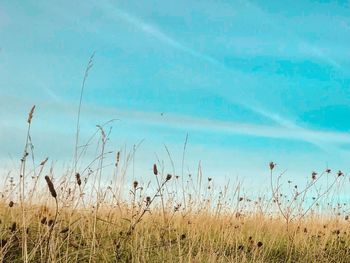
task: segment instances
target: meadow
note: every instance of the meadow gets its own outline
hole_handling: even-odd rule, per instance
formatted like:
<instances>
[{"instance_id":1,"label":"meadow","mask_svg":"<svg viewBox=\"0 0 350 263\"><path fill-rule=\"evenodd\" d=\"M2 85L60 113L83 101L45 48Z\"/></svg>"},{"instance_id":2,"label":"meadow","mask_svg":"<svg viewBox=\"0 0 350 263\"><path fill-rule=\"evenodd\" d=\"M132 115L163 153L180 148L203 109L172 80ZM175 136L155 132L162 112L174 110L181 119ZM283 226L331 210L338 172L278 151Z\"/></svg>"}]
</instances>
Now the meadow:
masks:
<instances>
[{"instance_id":1,"label":"meadow","mask_svg":"<svg viewBox=\"0 0 350 263\"><path fill-rule=\"evenodd\" d=\"M106 124L96 127L96 132L80 147L78 135L72 164L61 174L56 173L47 158L36 163L31 137L31 128L35 111L35 105L29 113L27 121L28 131L17 177L12 173L7 175L1 191L0 231L1 262L350 262L350 233L347 203L336 203L334 198L346 184L347 180L345 173L327 168L322 172L312 172L302 186L285 180L283 171L278 171L274 162L266 163L266 174L270 181L270 192L262 196L247 196L240 181L230 182L222 186L215 185L215 178L204 178L200 165L196 174L175 174L175 167L165 167L161 161L150 164L151 174L145 173L146 179L127 179L128 168L136 151L107 152L106 147L110 133L105 131ZM113 177L108 183L103 180L107 155L113 156ZM83 162L87 148L96 143L97 154L93 159Z\"/></svg>"},{"instance_id":2,"label":"meadow","mask_svg":"<svg viewBox=\"0 0 350 263\"><path fill-rule=\"evenodd\" d=\"M350 263L350 171L349 167L350 147L350 1L260 1L256 0L216 1L120 1L114 0L60 1L32 0L20 1L0 1L0 263L171 263Z\"/></svg>"}]
</instances>

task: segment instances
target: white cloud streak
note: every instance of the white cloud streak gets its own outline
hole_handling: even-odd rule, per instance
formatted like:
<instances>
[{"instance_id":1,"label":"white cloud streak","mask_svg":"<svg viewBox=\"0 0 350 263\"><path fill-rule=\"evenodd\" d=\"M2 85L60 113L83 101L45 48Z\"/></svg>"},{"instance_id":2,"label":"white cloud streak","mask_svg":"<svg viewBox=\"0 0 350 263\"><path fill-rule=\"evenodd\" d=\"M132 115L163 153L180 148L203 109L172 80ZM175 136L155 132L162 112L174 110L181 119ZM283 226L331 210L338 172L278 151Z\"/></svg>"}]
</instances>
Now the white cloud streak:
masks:
<instances>
[{"instance_id":1,"label":"white cloud streak","mask_svg":"<svg viewBox=\"0 0 350 263\"><path fill-rule=\"evenodd\" d=\"M295 32L291 30L287 27L283 26L276 20L274 16L268 13L263 10L257 5L248 0L245 0L246 5L257 13L261 19L268 23L270 27L278 29L279 32L288 33L288 41L296 43L298 51L303 55L312 57L323 61L337 69L340 70L342 69L342 66L325 51L324 49L317 45L311 43L302 38Z\"/></svg>"},{"instance_id":2,"label":"white cloud streak","mask_svg":"<svg viewBox=\"0 0 350 263\"><path fill-rule=\"evenodd\" d=\"M220 130L224 129L231 132L257 136L274 138L295 139L306 141L315 145L324 150L331 149L339 151L334 145L330 146L329 143L349 143L350 139L348 135L342 134L340 139L337 133L331 133L317 132L307 129L301 127L289 120L283 117L258 107L235 101L233 103L244 107L272 121L281 126L281 128L274 128L266 126L263 127L255 125L241 125L210 120L191 120L186 125L195 125L205 127L209 126L214 129L214 125ZM218 67L228 70L224 64L212 57L203 53L197 51L181 43L156 27L129 13L111 5L104 11L114 19L115 16L133 26L137 29L153 37L159 41L173 48ZM338 63L331 59L318 48L310 45L306 45L305 42L300 42L299 38L297 37L302 46L313 50L313 54L325 60L335 67L340 67ZM265 19L267 15L258 7L248 2L247 3L253 8L264 14ZM272 23L271 18L267 19ZM181 122L179 119L177 122Z\"/></svg>"},{"instance_id":3,"label":"white cloud streak","mask_svg":"<svg viewBox=\"0 0 350 263\"><path fill-rule=\"evenodd\" d=\"M320 146L329 151L333 151L335 146L350 146L350 133L340 132L319 131L308 129L303 129L296 126L282 127L284 126L261 125L238 122L217 120L180 115L168 113L161 114L157 112L150 112L120 109L86 104L84 108L84 123L90 123L101 119L102 116L108 116L108 118L118 118L122 122L139 124L153 126L169 127L188 132L209 132L207 133L217 132L229 135L248 136L260 138L268 138L286 140L291 140L309 143ZM49 103L45 101L37 101L40 110L46 113L46 119L41 120L38 125L46 126L45 122L56 118L57 114L57 109L61 109L60 117L66 120L73 125L74 121L71 117L76 110L75 106L70 103L61 101L62 102L54 101ZM23 126L23 118L18 118L17 114L12 119L11 123L0 122L0 139L6 141L6 137L13 128L18 128ZM4 104L11 102L14 107L22 102L9 99L4 99L0 101ZM338 153L348 154L347 151L339 149Z\"/></svg>"},{"instance_id":4,"label":"white cloud streak","mask_svg":"<svg viewBox=\"0 0 350 263\"><path fill-rule=\"evenodd\" d=\"M319 131L308 129L303 129L297 126L289 126L289 127L265 125L260 125L238 122L224 121L202 118L198 118L182 115L166 113L162 116L161 114L154 112L136 111L122 110L124 109L105 108L89 106L88 108L91 112L91 114L99 114L111 116L119 118L123 121L128 121L129 120L139 122L151 125L160 125L168 127L172 127L185 130L215 131L230 134L235 134L258 137L294 140L312 143L324 143L338 145L343 145L350 144L350 133L340 132Z\"/></svg>"},{"instance_id":5,"label":"white cloud streak","mask_svg":"<svg viewBox=\"0 0 350 263\"><path fill-rule=\"evenodd\" d=\"M159 41L173 48L192 56L192 57L200 59L216 66L224 67L222 66L224 65L214 58L206 54L197 51L181 43L167 34L162 31L154 25L150 24L135 16L115 6L111 5L107 7L105 5L105 10L106 14L109 14L111 19L118 18L127 23L133 26L137 29L153 37Z\"/></svg>"}]
</instances>

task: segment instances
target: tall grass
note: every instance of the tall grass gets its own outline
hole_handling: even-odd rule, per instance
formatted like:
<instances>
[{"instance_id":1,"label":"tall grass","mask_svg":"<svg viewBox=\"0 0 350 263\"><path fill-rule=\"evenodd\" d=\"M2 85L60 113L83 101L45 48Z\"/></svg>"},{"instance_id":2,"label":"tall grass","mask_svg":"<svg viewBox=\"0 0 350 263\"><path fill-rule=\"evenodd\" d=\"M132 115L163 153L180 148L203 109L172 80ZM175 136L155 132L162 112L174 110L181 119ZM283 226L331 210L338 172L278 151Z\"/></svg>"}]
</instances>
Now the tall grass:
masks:
<instances>
[{"instance_id":1,"label":"tall grass","mask_svg":"<svg viewBox=\"0 0 350 263\"><path fill-rule=\"evenodd\" d=\"M280 172L273 161L266 165L266 178L270 178L270 192L260 196L252 194L248 195L240 181L217 186L214 178L204 178L200 162L195 176L185 174L184 165L188 135L184 143L180 174L175 173L175 164L168 148L164 146L172 167L166 167L159 159L149 166L153 173L146 171L142 178L136 178L134 173L135 155L140 143L129 152L125 149L114 152L107 150L110 132L107 127L112 121L96 126L96 131L84 144L80 135L80 115L85 84L93 62L93 54L86 68L80 94L72 165L63 171L55 171L46 158L37 164L35 160L31 137L31 128L34 120L35 106L29 111L26 138L23 155L20 161L19 178L7 176L1 190L0 207L0 261L5 262L215 262L350 262L350 251L349 204L334 202L334 198L345 185L345 174L341 171L333 172L328 168L319 173L313 171L303 186L284 179L285 171ZM103 178L107 166L106 161L113 153L113 177L110 181ZM96 155L90 160L86 155L87 149L96 145ZM128 178L128 168L132 164L132 178ZM27 161L31 156L32 164Z\"/></svg>"},{"instance_id":2,"label":"tall grass","mask_svg":"<svg viewBox=\"0 0 350 263\"><path fill-rule=\"evenodd\" d=\"M150 179L143 184L135 178L132 182L126 179L128 168L135 154L135 148L130 153L122 150L115 153L113 180L109 183L103 182L104 162L107 157L106 146L110 134L105 132L104 126L97 126L96 139L100 152L84 168L75 164L60 176L54 174L54 169L48 166L47 158L27 170L27 158L35 152L27 150L31 147L30 127L33 123L34 106L29 114L27 136L18 179L9 177L3 186L0 207L0 257L3 262L269 262L350 262L350 239L347 204L331 204L330 199L344 183L345 175L340 171L334 173L328 168L319 174L313 171L303 187L284 180L284 172L278 173L274 162L267 165L266 174L270 172L271 194L263 196L247 196L240 182L215 188L214 178L203 178L200 164L196 176L175 173L175 167L158 167L159 164L151 164L153 174L144 173ZM83 156L84 147L77 147L77 156ZM129 193L122 193L125 188L129 188ZM77 171L72 178L71 171Z\"/></svg>"}]
</instances>

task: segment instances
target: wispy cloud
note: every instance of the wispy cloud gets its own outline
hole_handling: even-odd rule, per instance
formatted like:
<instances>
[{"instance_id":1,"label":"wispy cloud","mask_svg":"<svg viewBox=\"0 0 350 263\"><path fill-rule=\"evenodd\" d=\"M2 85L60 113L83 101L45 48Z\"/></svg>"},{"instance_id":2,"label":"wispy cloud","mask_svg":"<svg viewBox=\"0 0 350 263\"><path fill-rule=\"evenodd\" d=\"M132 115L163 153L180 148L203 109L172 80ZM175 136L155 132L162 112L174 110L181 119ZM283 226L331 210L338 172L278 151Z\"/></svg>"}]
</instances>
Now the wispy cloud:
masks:
<instances>
[{"instance_id":1,"label":"wispy cloud","mask_svg":"<svg viewBox=\"0 0 350 263\"><path fill-rule=\"evenodd\" d=\"M316 142L321 143L337 145L345 145L350 144L350 133L340 132L321 131L309 129L303 129L296 125L286 127L282 126L264 125L259 125L240 122L224 121L202 118L198 118L185 115L180 115L168 113L162 114L155 112L150 112L120 109L101 107L95 107L91 105L88 108L90 112L89 114L98 114L112 116L116 116L122 120L122 121L131 120L151 125L160 125L179 129L190 130L215 131L230 134L236 134L248 136L283 139L302 141L315 144Z\"/></svg>"},{"instance_id":2,"label":"wispy cloud","mask_svg":"<svg viewBox=\"0 0 350 263\"><path fill-rule=\"evenodd\" d=\"M344 140L339 141L331 139L327 134L332 134L336 136L341 135L337 133L328 133L316 131L310 129L306 129L287 119L275 113L270 112L264 109L254 106L255 107L250 106L249 109L269 119L277 124L293 133L298 134L298 136L303 136L302 140L310 143L318 147L326 152L339 153L345 152L339 148L340 144L346 144L350 143L348 136L343 137ZM347 135L344 132L343 135Z\"/></svg>"},{"instance_id":3,"label":"wispy cloud","mask_svg":"<svg viewBox=\"0 0 350 263\"><path fill-rule=\"evenodd\" d=\"M153 37L159 41L173 48L192 56L192 57L200 59L216 66L224 66L218 60L211 56L195 50L185 45L178 41L174 38L165 33L156 26L146 22L139 18L121 9L116 6L110 5L104 7L107 14L109 14L112 19L120 19L128 23L133 26L137 29Z\"/></svg>"},{"instance_id":4,"label":"wispy cloud","mask_svg":"<svg viewBox=\"0 0 350 263\"><path fill-rule=\"evenodd\" d=\"M295 51L299 52L302 56L307 57L312 57L321 60L339 70L343 67L333 58L320 46L312 43L304 38L300 37L300 34L290 29L290 27L286 27L285 24L281 23L272 15L261 9L259 5L252 2L248 0L245 0L245 4L251 9L258 15L260 19L267 23L272 28L277 29L283 36L288 35L288 42L294 43L296 44Z\"/></svg>"},{"instance_id":5,"label":"wispy cloud","mask_svg":"<svg viewBox=\"0 0 350 263\"><path fill-rule=\"evenodd\" d=\"M302 129L296 125L287 127L270 125L260 125L241 122L223 121L205 118L199 118L186 115L181 115L169 113L161 114L157 112L152 112L132 110L127 110L120 108L105 107L89 104L85 104L84 117L94 120L100 120L102 115L111 118L117 118L122 121L132 121L152 125L157 125L176 128L188 131L192 130L209 131L215 131L230 134L235 134L249 136L281 139L294 140L306 142L316 142L337 145L350 145L350 133L342 132L337 132L321 131L309 129ZM65 115L70 116L76 111L76 107L69 102L57 101L48 103L42 100L37 100L40 109L50 115L57 115L57 109L63 109L60 114L63 119ZM22 100L13 100L9 98L0 100L1 104L9 104L11 100L11 105L15 107L22 104ZM22 118L17 121L19 126L22 126ZM7 125L3 121L0 125ZM12 125L16 125L13 121Z\"/></svg>"},{"instance_id":6,"label":"wispy cloud","mask_svg":"<svg viewBox=\"0 0 350 263\"><path fill-rule=\"evenodd\" d=\"M284 117L257 106L238 101L231 102L244 107L272 121L281 126L281 128L263 127L255 125L239 125L235 124L210 120L192 120L188 121L187 125L194 125L215 128L228 130L235 133L242 133L250 135L276 138L295 139L306 141L326 150L332 148L338 150L335 146L330 146L329 143L346 143L350 141L349 136L344 134L338 138L339 133L330 133L318 132L300 127L300 126ZM110 15L113 19L119 19L130 24L140 31L153 37L162 43L196 58L225 70L232 71L218 60L211 56L195 50L185 45L161 30L156 26L146 22L139 18L115 6L105 6L105 12ZM314 55L326 61L335 67L341 67L338 63L325 54L321 49L302 40L292 32L291 33L304 50L306 47ZM272 18L266 14L257 6L247 1L248 5L258 11L266 19L272 24L275 25ZM175 120L182 123L185 120Z\"/></svg>"}]
</instances>

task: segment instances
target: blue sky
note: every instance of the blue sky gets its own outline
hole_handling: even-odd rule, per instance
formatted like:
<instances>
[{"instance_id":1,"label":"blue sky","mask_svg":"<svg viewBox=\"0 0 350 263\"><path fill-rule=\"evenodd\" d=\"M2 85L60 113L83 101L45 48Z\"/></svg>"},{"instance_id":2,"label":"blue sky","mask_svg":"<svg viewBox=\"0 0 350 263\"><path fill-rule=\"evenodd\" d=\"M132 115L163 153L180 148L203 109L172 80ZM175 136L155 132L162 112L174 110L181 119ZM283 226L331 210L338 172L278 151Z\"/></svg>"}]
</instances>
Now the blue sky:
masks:
<instances>
[{"instance_id":1,"label":"blue sky","mask_svg":"<svg viewBox=\"0 0 350 263\"><path fill-rule=\"evenodd\" d=\"M0 124L1 160L13 168L20 155L24 139L26 115L32 104L38 105L32 132L37 158L48 156L53 160L67 161L72 156L77 105L85 67L91 54L96 52L84 95L82 118L82 139L87 138L98 124L114 118L120 119L113 126L110 145L110 150L129 147L145 138L136 160L138 175L149 170L157 155L162 159L167 160L164 144L168 146L176 163L180 167L183 144L187 133L189 137L186 159L186 170L195 171L198 161L202 161L205 175L221 178L241 178L245 180L263 182L269 160L273 160L292 177L302 178L308 176L312 170L322 170L327 166L348 172L350 133L350 9L347 1L132 1L60 1L59 5L43 1L4 1L0 2Z\"/></svg>"}]
</instances>

